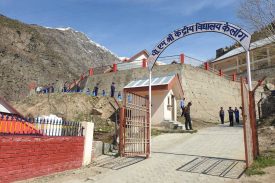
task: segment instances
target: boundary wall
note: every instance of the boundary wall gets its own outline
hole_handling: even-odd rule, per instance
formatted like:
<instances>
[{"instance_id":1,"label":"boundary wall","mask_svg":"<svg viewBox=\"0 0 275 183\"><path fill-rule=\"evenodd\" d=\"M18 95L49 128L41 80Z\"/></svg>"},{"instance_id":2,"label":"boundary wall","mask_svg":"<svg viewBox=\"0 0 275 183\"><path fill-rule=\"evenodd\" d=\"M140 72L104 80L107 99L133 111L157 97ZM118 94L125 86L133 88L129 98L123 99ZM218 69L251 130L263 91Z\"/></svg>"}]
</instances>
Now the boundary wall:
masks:
<instances>
[{"instance_id":1,"label":"boundary wall","mask_svg":"<svg viewBox=\"0 0 275 183\"><path fill-rule=\"evenodd\" d=\"M82 166L83 159L84 143L84 137L56 137L40 136L42 137L34 136L15 136L0 136L0 183L11 182L35 177L63 171L78 168Z\"/></svg>"}]
</instances>

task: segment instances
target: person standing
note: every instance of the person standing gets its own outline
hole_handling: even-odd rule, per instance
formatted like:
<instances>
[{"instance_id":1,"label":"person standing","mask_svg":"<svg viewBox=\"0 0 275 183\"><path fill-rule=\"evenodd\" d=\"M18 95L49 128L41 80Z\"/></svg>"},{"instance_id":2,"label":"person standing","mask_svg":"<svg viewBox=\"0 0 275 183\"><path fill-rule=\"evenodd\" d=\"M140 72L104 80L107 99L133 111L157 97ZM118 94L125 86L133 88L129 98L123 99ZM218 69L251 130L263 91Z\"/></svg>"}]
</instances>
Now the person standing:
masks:
<instances>
[{"instance_id":1,"label":"person standing","mask_svg":"<svg viewBox=\"0 0 275 183\"><path fill-rule=\"evenodd\" d=\"M54 93L54 83L52 83L50 87L50 92L53 93Z\"/></svg>"},{"instance_id":2,"label":"person standing","mask_svg":"<svg viewBox=\"0 0 275 183\"><path fill-rule=\"evenodd\" d=\"M220 118L221 122L221 124L224 124L224 112L223 107L221 107L219 113Z\"/></svg>"},{"instance_id":3,"label":"person standing","mask_svg":"<svg viewBox=\"0 0 275 183\"><path fill-rule=\"evenodd\" d=\"M76 91L77 93L81 92L80 84L79 82L76 86Z\"/></svg>"},{"instance_id":4,"label":"person standing","mask_svg":"<svg viewBox=\"0 0 275 183\"><path fill-rule=\"evenodd\" d=\"M122 99L121 92L119 90L118 95L118 100L121 101Z\"/></svg>"},{"instance_id":5,"label":"person standing","mask_svg":"<svg viewBox=\"0 0 275 183\"><path fill-rule=\"evenodd\" d=\"M190 108L192 104L190 101L185 108L184 112L185 120L185 126L186 130L194 130L192 128L191 119L190 112Z\"/></svg>"},{"instance_id":6,"label":"person standing","mask_svg":"<svg viewBox=\"0 0 275 183\"><path fill-rule=\"evenodd\" d=\"M87 88L86 94L89 96L90 96L90 88Z\"/></svg>"},{"instance_id":7,"label":"person standing","mask_svg":"<svg viewBox=\"0 0 275 183\"><path fill-rule=\"evenodd\" d=\"M111 97L114 97L115 91L115 84L116 83L112 82L111 89Z\"/></svg>"},{"instance_id":8,"label":"person standing","mask_svg":"<svg viewBox=\"0 0 275 183\"><path fill-rule=\"evenodd\" d=\"M184 104L185 98L182 98L180 101L180 107L182 111L181 117L182 116L184 116L184 106L185 108Z\"/></svg>"},{"instance_id":9,"label":"person standing","mask_svg":"<svg viewBox=\"0 0 275 183\"><path fill-rule=\"evenodd\" d=\"M99 87L97 86L99 85L98 82L94 88L94 96L97 96L98 95L98 91Z\"/></svg>"},{"instance_id":10,"label":"person standing","mask_svg":"<svg viewBox=\"0 0 275 183\"><path fill-rule=\"evenodd\" d=\"M239 123L239 111L237 107L236 106L234 112L235 116L235 120L238 125Z\"/></svg>"},{"instance_id":11,"label":"person standing","mask_svg":"<svg viewBox=\"0 0 275 183\"><path fill-rule=\"evenodd\" d=\"M234 112L230 106L228 112L229 114L229 118L230 126L233 126L233 122L234 114L233 116Z\"/></svg>"},{"instance_id":12,"label":"person standing","mask_svg":"<svg viewBox=\"0 0 275 183\"><path fill-rule=\"evenodd\" d=\"M63 86L63 92L67 92L67 81L66 81Z\"/></svg>"},{"instance_id":13,"label":"person standing","mask_svg":"<svg viewBox=\"0 0 275 183\"><path fill-rule=\"evenodd\" d=\"M102 90L102 96L106 96L106 94L105 90Z\"/></svg>"}]
</instances>

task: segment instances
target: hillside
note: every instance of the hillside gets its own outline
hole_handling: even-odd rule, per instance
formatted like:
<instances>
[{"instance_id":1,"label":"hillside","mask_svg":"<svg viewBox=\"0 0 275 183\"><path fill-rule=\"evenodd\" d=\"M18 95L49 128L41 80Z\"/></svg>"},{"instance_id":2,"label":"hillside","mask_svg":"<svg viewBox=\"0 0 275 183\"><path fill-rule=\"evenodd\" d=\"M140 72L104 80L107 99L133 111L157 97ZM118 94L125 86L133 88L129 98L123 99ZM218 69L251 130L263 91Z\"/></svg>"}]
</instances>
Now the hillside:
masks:
<instances>
[{"instance_id":1,"label":"hillside","mask_svg":"<svg viewBox=\"0 0 275 183\"><path fill-rule=\"evenodd\" d=\"M65 81L71 81L74 79L79 77L81 73L89 70L87 68L105 65L109 65L120 61L115 55L105 48L92 41L84 34L70 28L60 29L47 28L35 25L30 25L19 22L19 21L10 19L4 16L0 15L0 83L0 95L9 100L17 100L25 96L29 93L29 83L35 83L40 86L50 83L56 83L56 87L60 88Z\"/></svg>"},{"instance_id":2,"label":"hillside","mask_svg":"<svg viewBox=\"0 0 275 183\"><path fill-rule=\"evenodd\" d=\"M85 94L77 93L55 93L48 95L31 95L20 101L13 102L13 106L23 115L29 117L36 117L40 116L53 114L63 118L64 120L81 122L84 121L93 121L95 125L95 131L94 136L95 140L100 140L108 143L112 142L115 131L115 108L119 108L112 97L97 97L89 96Z\"/></svg>"},{"instance_id":3,"label":"hillside","mask_svg":"<svg viewBox=\"0 0 275 183\"><path fill-rule=\"evenodd\" d=\"M31 116L36 117L42 115L47 115L54 114L65 119L69 121L90 121L92 116L95 115L103 119L107 120L108 118L112 118L112 116L115 111L114 107L117 108L114 99L109 97L95 97L80 93L56 93L52 94L34 95L29 96L22 100L17 102L13 103L14 107L24 116Z\"/></svg>"}]
</instances>

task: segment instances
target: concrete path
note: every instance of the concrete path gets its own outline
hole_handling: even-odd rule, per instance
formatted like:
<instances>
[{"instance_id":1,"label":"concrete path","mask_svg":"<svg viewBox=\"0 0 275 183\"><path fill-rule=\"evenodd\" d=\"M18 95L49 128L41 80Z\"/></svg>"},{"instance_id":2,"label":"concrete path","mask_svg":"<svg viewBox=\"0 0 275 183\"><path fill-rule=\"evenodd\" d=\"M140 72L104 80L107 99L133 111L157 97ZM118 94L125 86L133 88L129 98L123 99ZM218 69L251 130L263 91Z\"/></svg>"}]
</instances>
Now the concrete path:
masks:
<instances>
[{"instance_id":1,"label":"concrete path","mask_svg":"<svg viewBox=\"0 0 275 183\"><path fill-rule=\"evenodd\" d=\"M25 181L21 181L21 183L99 183L176 183L201 182L205 183L226 182L251 182L246 177L238 178L242 174L245 165L244 160L243 129L239 127L218 126L202 129L198 133L190 134L163 134L152 139L152 155L149 159L139 158L125 158L110 156L101 156L94 162L92 166L55 174Z\"/></svg>"},{"instance_id":2,"label":"concrete path","mask_svg":"<svg viewBox=\"0 0 275 183\"><path fill-rule=\"evenodd\" d=\"M232 182L238 181L239 176L242 174L245 164L244 159L243 131L242 127L217 126L217 127L206 128L194 134L166 134L155 137L152 141L152 157L145 160L137 158L116 158L104 156L98 159L96 163L96 169L109 169L109 170L86 181L90 182L107 183L128 183L163 182L167 183L178 182Z\"/></svg>"}]
</instances>

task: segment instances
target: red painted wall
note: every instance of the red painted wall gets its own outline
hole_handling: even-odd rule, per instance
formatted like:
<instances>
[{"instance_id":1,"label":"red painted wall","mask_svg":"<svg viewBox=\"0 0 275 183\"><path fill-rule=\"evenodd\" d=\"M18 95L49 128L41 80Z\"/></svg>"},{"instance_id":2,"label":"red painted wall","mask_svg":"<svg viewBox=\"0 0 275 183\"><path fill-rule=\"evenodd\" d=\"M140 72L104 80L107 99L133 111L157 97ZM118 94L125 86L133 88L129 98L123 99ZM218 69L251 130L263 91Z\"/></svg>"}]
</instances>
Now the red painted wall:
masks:
<instances>
[{"instance_id":1,"label":"red painted wall","mask_svg":"<svg viewBox=\"0 0 275 183\"><path fill-rule=\"evenodd\" d=\"M0 181L1 183L27 179L39 176L46 175L53 173L71 169L79 168L82 164L84 144L84 137L49 137L43 136L39 137L35 136L0 136Z\"/></svg>"}]
</instances>

